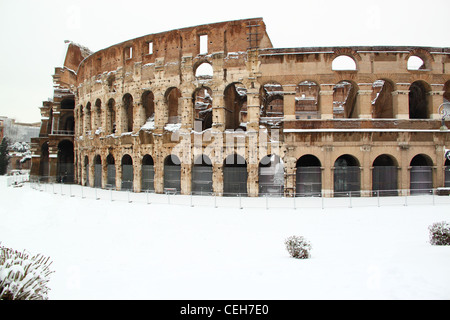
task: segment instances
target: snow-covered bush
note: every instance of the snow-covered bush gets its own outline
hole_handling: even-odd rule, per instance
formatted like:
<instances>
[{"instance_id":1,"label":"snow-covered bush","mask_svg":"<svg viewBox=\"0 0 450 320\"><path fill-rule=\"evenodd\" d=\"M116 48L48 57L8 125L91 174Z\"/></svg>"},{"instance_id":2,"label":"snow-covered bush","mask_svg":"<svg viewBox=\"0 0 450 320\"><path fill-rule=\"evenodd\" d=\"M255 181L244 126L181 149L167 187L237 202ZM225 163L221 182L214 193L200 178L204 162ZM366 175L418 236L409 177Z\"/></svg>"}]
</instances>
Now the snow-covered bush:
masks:
<instances>
[{"instance_id":1,"label":"snow-covered bush","mask_svg":"<svg viewBox=\"0 0 450 320\"><path fill-rule=\"evenodd\" d=\"M444 222L439 222L435 223L428 227L429 231L430 243L433 245L450 245L450 223L443 221Z\"/></svg>"},{"instance_id":2,"label":"snow-covered bush","mask_svg":"<svg viewBox=\"0 0 450 320\"><path fill-rule=\"evenodd\" d=\"M47 300L49 276L52 272L49 268L52 262L49 262L49 259L39 254L31 257L25 251L21 252L0 246L0 300Z\"/></svg>"},{"instance_id":3,"label":"snow-covered bush","mask_svg":"<svg viewBox=\"0 0 450 320\"><path fill-rule=\"evenodd\" d=\"M285 240L286 249L293 258L302 259L306 259L310 257L311 244L302 236L291 236Z\"/></svg>"}]
</instances>

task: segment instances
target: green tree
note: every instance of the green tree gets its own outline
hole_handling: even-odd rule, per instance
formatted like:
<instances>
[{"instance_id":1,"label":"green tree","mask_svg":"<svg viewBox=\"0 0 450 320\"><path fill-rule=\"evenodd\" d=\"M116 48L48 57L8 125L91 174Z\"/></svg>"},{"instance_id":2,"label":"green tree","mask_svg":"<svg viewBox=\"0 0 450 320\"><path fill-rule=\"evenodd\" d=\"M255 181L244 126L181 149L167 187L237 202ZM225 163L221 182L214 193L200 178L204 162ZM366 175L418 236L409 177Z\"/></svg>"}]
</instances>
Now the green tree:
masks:
<instances>
[{"instance_id":1,"label":"green tree","mask_svg":"<svg viewBox=\"0 0 450 320\"><path fill-rule=\"evenodd\" d=\"M9 160L8 147L8 141L6 137L4 137L0 145L0 175L2 175L6 174Z\"/></svg>"}]
</instances>

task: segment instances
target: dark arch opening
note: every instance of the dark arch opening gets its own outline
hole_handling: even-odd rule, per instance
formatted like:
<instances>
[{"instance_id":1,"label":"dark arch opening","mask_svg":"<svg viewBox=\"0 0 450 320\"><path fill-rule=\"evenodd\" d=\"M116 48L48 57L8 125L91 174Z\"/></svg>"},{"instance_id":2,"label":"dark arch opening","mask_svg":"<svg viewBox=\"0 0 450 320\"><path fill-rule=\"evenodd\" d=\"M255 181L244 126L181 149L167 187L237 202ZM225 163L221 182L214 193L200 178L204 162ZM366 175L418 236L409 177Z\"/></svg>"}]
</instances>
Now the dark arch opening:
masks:
<instances>
[{"instance_id":1,"label":"dark arch opening","mask_svg":"<svg viewBox=\"0 0 450 320\"><path fill-rule=\"evenodd\" d=\"M334 197L347 196L360 196L360 171L359 164L358 160L354 157L350 155L342 155L335 161L334 166Z\"/></svg>"},{"instance_id":2,"label":"dark arch opening","mask_svg":"<svg viewBox=\"0 0 450 320\"><path fill-rule=\"evenodd\" d=\"M305 155L298 159L296 166L296 196L320 196L322 191L322 183L321 164L320 160L316 157L312 155Z\"/></svg>"},{"instance_id":3,"label":"dark arch opening","mask_svg":"<svg viewBox=\"0 0 450 320\"><path fill-rule=\"evenodd\" d=\"M244 158L237 154L233 154L226 157L224 161L223 172L223 190L224 196L234 196L238 194L247 195L247 164Z\"/></svg>"}]
</instances>

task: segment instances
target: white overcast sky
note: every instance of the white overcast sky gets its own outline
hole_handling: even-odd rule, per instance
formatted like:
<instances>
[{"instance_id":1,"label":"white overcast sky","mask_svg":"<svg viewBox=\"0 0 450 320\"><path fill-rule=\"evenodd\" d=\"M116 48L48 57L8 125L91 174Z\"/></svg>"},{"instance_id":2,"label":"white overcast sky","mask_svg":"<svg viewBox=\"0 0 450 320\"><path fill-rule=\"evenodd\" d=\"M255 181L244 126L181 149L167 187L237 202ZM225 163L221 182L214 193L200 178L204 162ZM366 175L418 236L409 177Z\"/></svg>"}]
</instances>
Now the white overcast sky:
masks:
<instances>
[{"instance_id":1,"label":"white overcast sky","mask_svg":"<svg viewBox=\"0 0 450 320\"><path fill-rule=\"evenodd\" d=\"M214 1L186 1L84 0L78 1L62 0L0 0L0 116L7 116L21 122L40 122L39 108L44 100L52 96L52 76L55 67L62 66L66 46L63 40L70 40L96 51L127 40L149 34L214 22L260 17L264 18L271 41L276 48L295 47L327 46L398 45L450 47L450 0L370 0L328 0L292 1L276 0L238 1L234 0Z\"/></svg>"}]
</instances>

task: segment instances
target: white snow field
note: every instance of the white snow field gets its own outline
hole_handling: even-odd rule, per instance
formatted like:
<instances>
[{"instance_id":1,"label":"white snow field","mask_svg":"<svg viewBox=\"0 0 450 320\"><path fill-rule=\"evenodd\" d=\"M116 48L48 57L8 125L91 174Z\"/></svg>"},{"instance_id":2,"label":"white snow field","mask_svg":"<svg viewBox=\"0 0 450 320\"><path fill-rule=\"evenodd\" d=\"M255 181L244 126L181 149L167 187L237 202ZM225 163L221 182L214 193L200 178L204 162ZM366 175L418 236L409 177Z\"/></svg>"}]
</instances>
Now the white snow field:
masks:
<instances>
[{"instance_id":1,"label":"white snow field","mask_svg":"<svg viewBox=\"0 0 450 320\"><path fill-rule=\"evenodd\" d=\"M6 177L0 177L0 241L3 246L49 256L53 262L51 268L49 300L82 299L229 300L370 299L450 299L450 246L433 246L429 244L428 226L435 222L450 221L450 197L427 196L386 198L325 199L324 210L320 199L295 199L296 210L292 199L241 199L242 210L237 198L217 198L214 206L214 197L197 197L149 195L149 205L145 194L132 194L64 185L46 185L34 190L27 182L23 187L7 187ZM290 258L283 241L292 234L306 237L312 245L311 259L299 260Z\"/></svg>"}]
</instances>

